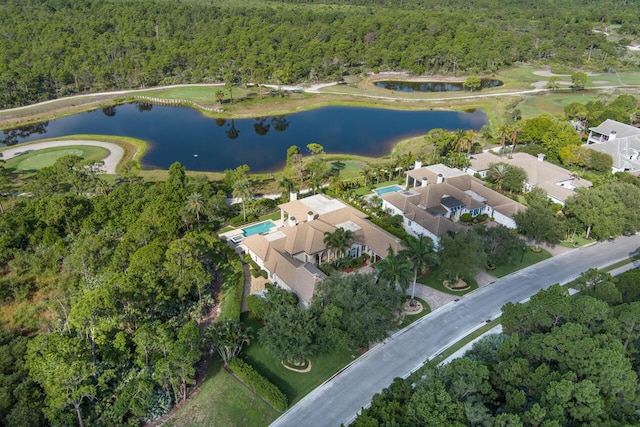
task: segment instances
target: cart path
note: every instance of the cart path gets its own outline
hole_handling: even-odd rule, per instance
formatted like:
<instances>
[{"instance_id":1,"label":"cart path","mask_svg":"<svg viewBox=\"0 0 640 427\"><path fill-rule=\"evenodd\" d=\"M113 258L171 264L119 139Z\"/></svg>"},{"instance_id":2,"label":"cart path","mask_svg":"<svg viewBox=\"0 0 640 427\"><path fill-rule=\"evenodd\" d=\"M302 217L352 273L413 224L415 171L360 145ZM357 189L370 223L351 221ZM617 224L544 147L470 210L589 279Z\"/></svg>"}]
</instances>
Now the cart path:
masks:
<instances>
[{"instance_id":1,"label":"cart path","mask_svg":"<svg viewBox=\"0 0 640 427\"><path fill-rule=\"evenodd\" d=\"M104 164L103 171L108 174L116 174L116 169L118 164L124 155L124 149L117 144L102 141L86 140L72 140L65 140L19 144L10 148L0 151L4 160L7 160L20 155L26 152L36 150L55 147L72 146L86 145L103 147L109 150L109 155L103 159Z\"/></svg>"}]
</instances>

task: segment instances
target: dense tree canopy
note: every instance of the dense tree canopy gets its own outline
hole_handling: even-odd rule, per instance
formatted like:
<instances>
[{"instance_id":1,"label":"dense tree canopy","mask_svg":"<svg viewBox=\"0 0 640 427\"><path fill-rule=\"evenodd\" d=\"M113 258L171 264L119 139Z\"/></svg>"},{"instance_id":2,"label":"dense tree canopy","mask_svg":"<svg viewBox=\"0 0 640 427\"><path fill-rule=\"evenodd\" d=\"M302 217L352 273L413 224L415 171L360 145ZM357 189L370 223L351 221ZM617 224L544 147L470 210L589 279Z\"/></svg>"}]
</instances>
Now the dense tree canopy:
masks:
<instances>
[{"instance_id":1,"label":"dense tree canopy","mask_svg":"<svg viewBox=\"0 0 640 427\"><path fill-rule=\"evenodd\" d=\"M640 421L637 410L640 399L640 387L637 382L640 363L638 356L640 303L637 299L609 299L608 303L590 293L570 297L567 289L555 285L534 295L528 303L504 305L502 316L503 334L490 335L480 341L463 357L438 367L429 364L406 380L396 379L390 387L374 397L372 404L353 422L354 426L397 425L445 425L468 426L487 425L556 426L609 425L637 425ZM580 279L586 284L583 292L593 287L615 282L607 291L597 291L602 295L620 294L621 289L632 283L638 284L638 269L622 275L617 282L605 273L591 272Z\"/></svg>"},{"instance_id":2,"label":"dense tree canopy","mask_svg":"<svg viewBox=\"0 0 640 427\"><path fill-rule=\"evenodd\" d=\"M208 219L204 208L214 192L210 182L188 178L181 164L172 164L167 182L146 184L136 179L124 179L100 194L90 182L99 179L76 158L66 157L37 173L29 185L34 189L32 196L13 199L13 207L0 215L0 261L3 267L0 276L0 303L10 308L9 324L2 324L0 330L0 351L11 358L2 357L0 372L0 425L41 425L45 417L50 424L120 425L157 417L185 398L189 387L195 380L195 364L202 356L205 342L196 323L211 311L221 284L233 286L240 263L232 249L209 232L194 231L194 221ZM189 208L188 203L201 204L203 208Z\"/></svg>"},{"instance_id":3,"label":"dense tree canopy","mask_svg":"<svg viewBox=\"0 0 640 427\"><path fill-rule=\"evenodd\" d=\"M476 6L467 2L383 1L332 2L329 7L305 2L278 2L254 1L240 5L230 2L79 1L12 1L0 5L0 25L4 30L0 43L0 105L6 107L77 93L115 88L138 88L165 84L225 81L230 84L248 82L282 84L328 78L336 80L344 75L374 70L405 70L415 74L429 73L466 74L490 73L519 61L543 60L581 66L623 65L625 49L592 29L597 25L619 24L619 31L632 37L638 30L638 24L629 18L638 14L637 4L575 2L563 1L541 5L521 1L499 2L486 1ZM226 88L231 96L233 85Z\"/></svg>"}]
</instances>

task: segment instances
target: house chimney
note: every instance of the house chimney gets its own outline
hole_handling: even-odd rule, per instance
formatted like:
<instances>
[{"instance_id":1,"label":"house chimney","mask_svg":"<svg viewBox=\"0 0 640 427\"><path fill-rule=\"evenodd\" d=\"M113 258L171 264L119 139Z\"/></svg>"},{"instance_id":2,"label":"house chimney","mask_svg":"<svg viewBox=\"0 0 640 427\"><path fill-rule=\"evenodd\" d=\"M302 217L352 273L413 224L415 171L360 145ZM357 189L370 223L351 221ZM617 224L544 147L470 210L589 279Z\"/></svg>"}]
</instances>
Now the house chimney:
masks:
<instances>
[{"instance_id":1,"label":"house chimney","mask_svg":"<svg viewBox=\"0 0 640 427\"><path fill-rule=\"evenodd\" d=\"M314 220L314 213L311 211L310 210L307 214L307 222L310 222Z\"/></svg>"},{"instance_id":2,"label":"house chimney","mask_svg":"<svg viewBox=\"0 0 640 427\"><path fill-rule=\"evenodd\" d=\"M297 221L295 217L291 216L288 219L288 223L289 227L295 227L297 225Z\"/></svg>"},{"instance_id":3,"label":"house chimney","mask_svg":"<svg viewBox=\"0 0 640 427\"><path fill-rule=\"evenodd\" d=\"M539 161L543 162L545 158L545 154L541 153L537 154L538 161Z\"/></svg>"},{"instance_id":4,"label":"house chimney","mask_svg":"<svg viewBox=\"0 0 640 427\"><path fill-rule=\"evenodd\" d=\"M617 131L613 130L610 133L608 140L608 141L612 141L616 139L617 135Z\"/></svg>"},{"instance_id":5,"label":"house chimney","mask_svg":"<svg viewBox=\"0 0 640 427\"><path fill-rule=\"evenodd\" d=\"M297 199L297 197L298 193L296 192L290 192L290 201L296 201Z\"/></svg>"},{"instance_id":6,"label":"house chimney","mask_svg":"<svg viewBox=\"0 0 640 427\"><path fill-rule=\"evenodd\" d=\"M442 174L438 174L437 177L437 184L443 183L445 179L443 175Z\"/></svg>"},{"instance_id":7,"label":"house chimney","mask_svg":"<svg viewBox=\"0 0 640 427\"><path fill-rule=\"evenodd\" d=\"M415 161L414 169L417 169L415 170L422 168L422 161L418 160Z\"/></svg>"},{"instance_id":8,"label":"house chimney","mask_svg":"<svg viewBox=\"0 0 640 427\"><path fill-rule=\"evenodd\" d=\"M428 183L428 179L425 177L423 177L422 180L421 185L422 187L426 187Z\"/></svg>"}]
</instances>

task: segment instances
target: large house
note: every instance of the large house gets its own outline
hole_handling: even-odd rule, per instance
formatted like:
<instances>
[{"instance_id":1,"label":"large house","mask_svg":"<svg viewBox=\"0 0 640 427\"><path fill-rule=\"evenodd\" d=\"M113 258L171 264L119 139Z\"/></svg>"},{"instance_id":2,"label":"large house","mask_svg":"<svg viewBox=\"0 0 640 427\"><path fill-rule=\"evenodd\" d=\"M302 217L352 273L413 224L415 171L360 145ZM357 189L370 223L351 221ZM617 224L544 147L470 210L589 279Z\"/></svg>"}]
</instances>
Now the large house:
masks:
<instances>
[{"instance_id":1,"label":"large house","mask_svg":"<svg viewBox=\"0 0 640 427\"><path fill-rule=\"evenodd\" d=\"M611 155L613 159L613 172L626 171L636 174L640 173L640 129L611 119L607 119L603 123L596 127L590 129L590 133L585 146L591 149Z\"/></svg>"},{"instance_id":2,"label":"large house","mask_svg":"<svg viewBox=\"0 0 640 427\"><path fill-rule=\"evenodd\" d=\"M263 270L267 271L269 278L275 285L294 292L299 296L303 305L308 305L314 293L316 284L326 276L316 267L330 260L330 254L324 243L325 233L332 233L338 228L352 231L354 235L353 243L347 252L347 256L356 257L367 254L374 260L384 257L390 248L396 252L402 248L400 239L381 229L369 221L367 215L337 199L333 199L325 195L316 195L302 199L293 201L280 205L281 215L281 226L268 233L252 235L244 239L240 245Z\"/></svg>"},{"instance_id":3,"label":"large house","mask_svg":"<svg viewBox=\"0 0 640 427\"><path fill-rule=\"evenodd\" d=\"M487 214L498 223L510 228L517 227L513 216L518 212L526 209L523 205L486 187L481 180L459 170L440 164L422 167L420 162L416 162L415 168L406 173L406 191L386 193L382 195L383 207L392 213L403 216L403 226L408 233L416 236L423 235L431 238L437 248L441 236L448 232L463 230L464 226L459 221L462 215L467 213L474 217L480 214Z\"/></svg>"},{"instance_id":4,"label":"large house","mask_svg":"<svg viewBox=\"0 0 640 427\"><path fill-rule=\"evenodd\" d=\"M478 174L482 179L486 177L491 164L504 163L521 168L526 172L527 178L522 191L529 191L534 188L541 188L553 202L564 205L567 198L574 194L575 188L591 187L592 183L557 165L544 161L544 155L540 154L537 158L527 153L515 153L508 157L502 157L490 152L470 155L470 165L464 170L469 174L473 175Z\"/></svg>"}]
</instances>

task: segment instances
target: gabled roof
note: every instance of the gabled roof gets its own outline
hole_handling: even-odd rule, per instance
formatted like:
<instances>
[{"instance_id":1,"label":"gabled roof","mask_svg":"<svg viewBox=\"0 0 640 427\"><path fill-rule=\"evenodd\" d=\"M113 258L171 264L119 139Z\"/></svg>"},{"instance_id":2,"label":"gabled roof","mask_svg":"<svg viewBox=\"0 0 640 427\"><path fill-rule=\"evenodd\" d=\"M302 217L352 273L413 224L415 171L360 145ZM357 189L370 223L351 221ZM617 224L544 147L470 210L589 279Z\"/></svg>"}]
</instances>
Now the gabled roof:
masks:
<instances>
[{"instance_id":1,"label":"gabled roof","mask_svg":"<svg viewBox=\"0 0 640 427\"><path fill-rule=\"evenodd\" d=\"M409 219L417 223L427 230L437 236L441 236L450 230L455 231L463 229L462 225L453 222L438 214L442 212L442 202L457 204L459 202L469 209L481 208L487 205L491 206L494 210L511 218L517 212L525 210L523 205L484 186L482 181L470 175L460 172L460 174L452 174L441 183L432 183L426 186L420 186L406 191L385 193L381 198L398 209ZM418 176L422 176L424 168L412 171Z\"/></svg>"},{"instance_id":2,"label":"gabled roof","mask_svg":"<svg viewBox=\"0 0 640 427\"><path fill-rule=\"evenodd\" d=\"M611 119L608 119L596 127L590 128L591 131L604 135L609 135L613 132L615 132L617 138L633 136L640 135L640 129Z\"/></svg>"},{"instance_id":3,"label":"gabled roof","mask_svg":"<svg viewBox=\"0 0 640 427\"><path fill-rule=\"evenodd\" d=\"M531 186L540 188L553 198L564 201L570 196L574 194L572 187L580 188L593 186L591 181L578 177L570 171L559 166L548 162L539 160L538 158L526 153L515 153L510 157L501 157L489 152L486 152L472 155L470 159L472 169L478 172L489 169L491 164L502 163L522 168L526 172L527 178L526 180Z\"/></svg>"},{"instance_id":4,"label":"gabled roof","mask_svg":"<svg viewBox=\"0 0 640 427\"><path fill-rule=\"evenodd\" d=\"M285 225L267 234L258 234L247 237L242 241L243 245L261 259L268 270L275 274L298 294L306 302L310 301L319 275L324 276L313 264L297 260L294 256L302 254L313 255L325 250L324 237L327 232L332 233L339 227L351 230L354 234L355 243L367 246L377 254L384 256L390 246L397 253L402 247L400 239L371 223L366 214L336 199L332 199L324 195L315 195L307 198L287 203L280 206L286 212L297 219L295 225Z\"/></svg>"}]
</instances>

